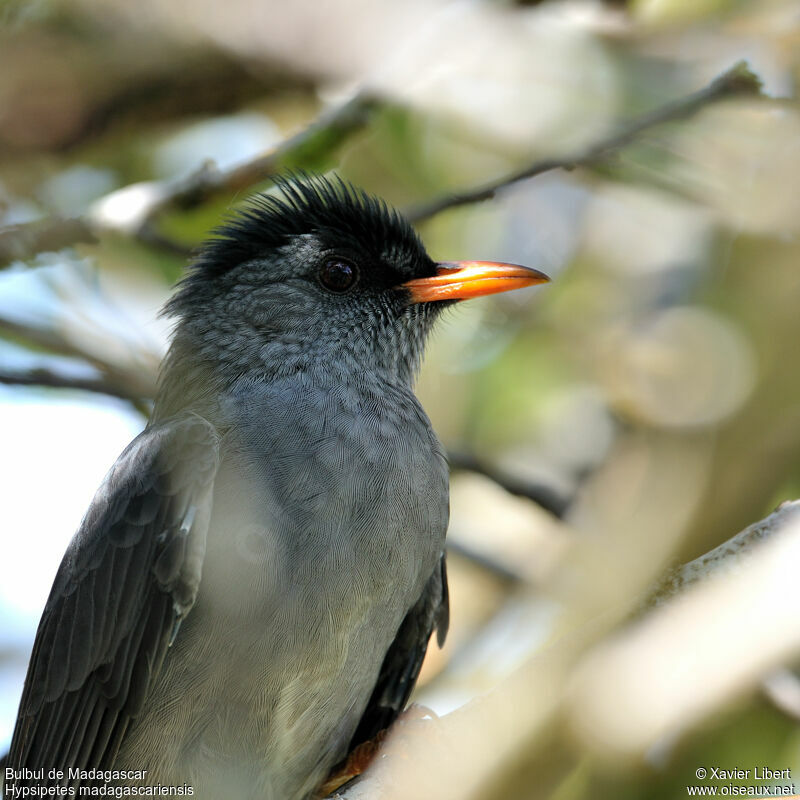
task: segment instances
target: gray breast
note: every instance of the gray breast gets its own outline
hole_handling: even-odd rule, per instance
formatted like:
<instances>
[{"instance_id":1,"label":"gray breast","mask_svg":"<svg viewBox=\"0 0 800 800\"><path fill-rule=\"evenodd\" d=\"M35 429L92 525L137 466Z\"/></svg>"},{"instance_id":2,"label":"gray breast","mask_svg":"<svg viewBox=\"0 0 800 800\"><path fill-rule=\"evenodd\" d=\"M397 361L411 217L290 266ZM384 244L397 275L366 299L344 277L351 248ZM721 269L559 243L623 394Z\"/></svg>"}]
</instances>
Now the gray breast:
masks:
<instances>
[{"instance_id":1,"label":"gray breast","mask_svg":"<svg viewBox=\"0 0 800 800\"><path fill-rule=\"evenodd\" d=\"M121 755L134 766L151 763L160 781L194 781L200 796L215 796L222 780L244 782L237 797L302 798L341 756L362 714L384 656L406 612L416 602L442 551L447 523L447 470L442 451L416 398L405 388L388 385L352 388L296 378L258 387L244 386L229 397L222 462L215 487L213 513L198 600L169 655L147 712L161 717L170 742L138 741L133 730Z\"/></svg>"}]
</instances>

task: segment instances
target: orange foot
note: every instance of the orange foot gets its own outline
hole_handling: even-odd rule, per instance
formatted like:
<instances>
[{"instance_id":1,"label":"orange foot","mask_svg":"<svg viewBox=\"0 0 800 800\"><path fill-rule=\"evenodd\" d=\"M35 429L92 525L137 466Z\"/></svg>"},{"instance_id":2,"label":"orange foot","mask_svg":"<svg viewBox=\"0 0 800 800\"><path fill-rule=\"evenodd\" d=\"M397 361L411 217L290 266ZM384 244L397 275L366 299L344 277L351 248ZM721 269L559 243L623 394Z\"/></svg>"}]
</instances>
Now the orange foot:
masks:
<instances>
[{"instance_id":1,"label":"orange foot","mask_svg":"<svg viewBox=\"0 0 800 800\"><path fill-rule=\"evenodd\" d=\"M346 760L332 770L325 783L318 789L318 798L325 798L348 782L366 771L376 757L386 740L391 728L380 731L374 738L359 745L349 754ZM401 727L409 723L415 723L427 718L438 719L436 713L429 708L417 703L413 703L400 714L392 727L396 726Z\"/></svg>"},{"instance_id":2,"label":"orange foot","mask_svg":"<svg viewBox=\"0 0 800 800\"><path fill-rule=\"evenodd\" d=\"M389 729L383 729L374 738L358 745L348 756L346 760L335 767L318 791L318 797L322 798L326 797L354 778L362 774L370 765L377 755L387 736Z\"/></svg>"}]
</instances>

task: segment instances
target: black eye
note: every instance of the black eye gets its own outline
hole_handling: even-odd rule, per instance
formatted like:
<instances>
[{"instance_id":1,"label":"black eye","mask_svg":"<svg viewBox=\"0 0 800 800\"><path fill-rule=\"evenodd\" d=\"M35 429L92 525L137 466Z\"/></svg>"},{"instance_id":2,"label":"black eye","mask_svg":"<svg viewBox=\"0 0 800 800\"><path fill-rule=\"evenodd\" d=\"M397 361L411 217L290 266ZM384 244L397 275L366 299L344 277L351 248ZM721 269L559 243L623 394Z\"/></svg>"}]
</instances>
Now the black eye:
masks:
<instances>
[{"instance_id":1,"label":"black eye","mask_svg":"<svg viewBox=\"0 0 800 800\"><path fill-rule=\"evenodd\" d=\"M348 262L336 260L330 260L321 269L319 275L320 281L325 288L333 292L340 293L345 292L354 286L358 279L358 271L356 267Z\"/></svg>"}]
</instances>

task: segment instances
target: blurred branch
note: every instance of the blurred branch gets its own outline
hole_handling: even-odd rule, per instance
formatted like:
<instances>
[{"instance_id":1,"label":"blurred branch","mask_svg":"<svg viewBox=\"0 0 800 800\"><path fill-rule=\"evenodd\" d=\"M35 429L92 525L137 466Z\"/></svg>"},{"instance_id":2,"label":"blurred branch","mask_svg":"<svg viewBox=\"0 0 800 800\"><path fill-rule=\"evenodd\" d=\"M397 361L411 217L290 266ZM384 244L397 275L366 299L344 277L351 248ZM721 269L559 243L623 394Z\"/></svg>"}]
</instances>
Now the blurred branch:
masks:
<instances>
[{"instance_id":1,"label":"blurred branch","mask_svg":"<svg viewBox=\"0 0 800 800\"><path fill-rule=\"evenodd\" d=\"M456 537L450 531L446 541L447 552L465 559L497 578L504 583L512 585L524 584L528 582L520 572L516 571L487 553L472 547Z\"/></svg>"},{"instance_id":2,"label":"blurred branch","mask_svg":"<svg viewBox=\"0 0 800 800\"><path fill-rule=\"evenodd\" d=\"M102 394L119 398L134 403L134 399L130 395L129 386L117 383L106 376L90 377L83 377L49 368L34 368L27 370L0 370L0 384L26 386L36 386L52 388L72 389Z\"/></svg>"},{"instance_id":3,"label":"blurred branch","mask_svg":"<svg viewBox=\"0 0 800 800\"><path fill-rule=\"evenodd\" d=\"M149 417L156 390L155 373L142 368L130 368L112 363L80 347L54 328L38 326L0 317L0 335L19 340L53 354L81 359L99 372L99 376L89 377L51 368L34 368L22 370L0 370L0 384L89 391L114 397L130 402L144 417ZM481 473L510 493L527 497L558 516L556 509L566 508L567 503L546 487L531 484L480 465L473 457L451 453L449 459L452 466ZM525 582L525 578L511 568L492 557L450 537L448 541L448 550L467 560L506 583L515 584Z\"/></svg>"},{"instance_id":4,"label":"blurred branch","mask_svg":"<svg viewBox=\"0 0 800 800\"><path fill-rule=\"evenodd\" d=\"M786 667L774 671L764 678L761 688L764 695L771 704L795 723L800 723L800 677L794 672Z\"/></svg>"},{"instance_id":5,"label":"blurred branch","mask_svg":"<svg viewBox=\"0 0 800 800\"><path fill-rule=\"evenodd\" d=\"M103 137L117 138L120 132L139 138L148 128L170 125L184 119L230 114L288 89L310 95L315 88L311 78L276 60L261 59L257 69L252 62L211 43L181 36L174 38L151 19L140 26L123 25L106 2L102 13L71 3L35 14L7 9L29 7L29 3L12 0L0 3L1 30L4 38L0 53L0 75L14 80L3 85L3 123L0 127L0 162L4 166L34 153L67 154L94 144ZM30 99L47 91L47 117L33 110ZM9 14L19 13L19 21L11 22Z\"/></svg>"},{"instance_id":6,"label":"blurred branch","mask_svg":"<svg viewBox=\"0 0 800 800\"><path fill-rule=\"evenodd\" d=\"M22 340L25 344L32 345L55 354L67 356L79 356L102 369L102 365L97 364L84 352L72 344L58 331L50 327L40 326L6 318L0 316L0 334L8 338Z\"/></svg>"},{"instance_id":7,"label":"blurred branch","mask_svg":"<svg viewBox=\"0 0 800 800\"><path fill-rule=\"evenodd\" d=\"M0 336L17 340L53 354L81 359L101 373L97 378L83 377L54 369L0 370L0 382L9 385L20 385L82 390L105 394L131 402L140 412L149 415L148 403L155 398L156 388L155 371L136 365L129 367L111 362L75 343L57 329L0 317ZM447 456L451 467L457 470L466 470L478 473L492 481L509 493L529 499L559 518L563 516L572 499L561 494L542 484L531 483L511 474L484 464L472 455L452 450ZM504 581L515 584L525 579L507 566L464 544L451 539L448 545L450 550Z\"/></svg>"},{"instance_id":8,"label":"blurred branch","mask_svg":"<svg viewBox=\"0 0 800 800\"><path fill-rule=\"evenodd\" d=\"M156 388L156 368L148 369L140 363L127 366L112 362L72 341L60 331L51 327L46 327L0 317L0 335L46 351L50 353L79 359L89 364L102 374L104 383L96 383L92 391L102 392L104 386L113 390L104 393L129 401L140 410L144 407L140 403L154 397ZM64 383L57 383L60 373L52 373L48 378L51 382L47 383L39 381L39 385L44 385L63 388L77 388L71 376L60 376L66 379ZM15 374L20 378L24 378L24 372L20 374L4 371L9 378ZM26 385L34 385L35 381L29 380ZM151 360L157 361L154 355Z\"/></svg>"},{"instance_id":9,"label":"blurred branch","mask_svg":"<svg viewBox=\"0 0 800 800\"><path fill-rule=\"evenodd\" d=\"M741 61L700 90L677 100L659 107L625 124L614 133L579 152L563 157L538 160L518 171L490 183L456 194L449 195L408 210L406 215L414 222L420 222L446 210L492 199L498 191L519 182L556 169L572 170L577 167L595 164L610 153L621 149L636 139L643 131L664 123L689 117L710 104L736 96L761 96L761 81L749 68L745 62Z\"/></svg>"},{"instance_id":10,"label":"blurred branch","mask_svg":"<svg viewBox=\"0 0 800 800\"><path fill-rule=\"evenodd\" d=\"M529 499L558 518L563 518L570 505L573 498L557 491L546 485L527 481L503 470L488 465L474 455L460 451L449 450L448 459L451 469L473 472L484 476L511 494Z\"/></svg>"},{"instance_id":11,"label":"blurred branch","mask_svg":"<svg viewBox=\"0 0 800 800\"><path fill-rule=\"evenodd\" d=\"M89 221L78 218L66 219L56 217L10 226L0 229L0 270L15 262L28 260L40 253L55 251L79 243L95 243L96 238Z\"/></svg>"},{"instance_id":12,"label":"blurred branch","mask_svg":"<svg viewBox=\"0 0 800 800\"><path fill-rule=\"evenodd\" d=\"M269 153L227 170L219 171L212 162L207 162L185 179L175 182L148 211L147 219L150 220L170 208L187 209L196 207L212 197L224 193L235 193L269 178L281 170L310 166L312 162L320 161L338 148L351 136L367 124L378 105L377 99L366 92L359 92L345 103L324 112L307 127L282 142Z\"/></svg>"},{"instance_id":13,"label":"blurred branch","mask_svg":"<svg viewBox=\"0 0 800 800\"><path fill-rule=\"evenodd\" d=\"M149 246L154 246L181 256L189 255L190 249L158 232L156 222L161 215L171 209L187 209L196 207L215 195L236 192L265 180L282 170L316 165L321 163L350 137L366 125L379 102L372 96L362 91L343 104L325 111L307 127L285 140L269 153L227 170L220 170L211 162L207 162L188 177L175 181L153 182L126 186L99 199L84 217L69 219L51 218L0 229L0 269L17 260L30 259L38 253L58 249L82 242L92 243L103 231L133 236Z\"/></svg>"},{"instance_id":14,"label":"blurred branch","mask_svg":"<svg viewBox=\"0 0 800 800\"><path fill-rule=\"evenodd\" d=\"M764 519L750 526L703 555L668 573L651 593L646 606L658 606L691 586L707 579L713 574L737 567L751 555L753 548L785 528L787 522L793 515L800 514L800 505L796 502L788 501L781 504L775 512Z\"/></svg>"},{"instance_id":15,"label":"blurred branch","mask_svg":"<svg viewBox=\"0 0 800 800\"><path fill-rule=\"evenodd\" d=\"M800 608L800 585L795 578L800 555L800 501L784 502L775 512L684 567L666 587L668 599L599 646L581 662L573 678L567 711L575 731L587 746L605 759L638 757L693 726L741 694L759 688L765 675L797 658L800 647L800 632L795 625Z\"/></svg>"},{"instance_id":16,"label":"blurred branch","mask_svg":"<svg viewBox=\"0 0 800 800\"><path fill-rule=\"evenodd\" d=\"M108 395L128 401L144 416L149 416L151 403L156 393L155 371L136 365L130 367L113 363L79 346L57 329L0 317L0 336L18 340L53 354L79 359L101 373L95 377L80 376L70 372L51 368L34 368L23 370L0 370L0 384L79 390ZM482 465L474 457L459 453L449 453L449 461L454 468L478 472L496 483L510 493L529 498L550 512L560 516L570 502L544 486L527 483L520 479ZM523 576L499 561L450 537L447 549L507 583L516 584L526 581Z\"/></svg>"},{"instance_id":17,"label":"blurred branch","mask_svg":"<svg viewBox=\"0 0 800 800\"><path fill-rule=\"evenodd\" d=\"M749 527L711 551L668 574L650 596L649 605L660 605L676 594L722 570L731 570L741 563L758 544L772 537L786 525L786 516L798 513L797 502L786 502L767 518ZM763 678L761 685L762 693L770 703L787 716L796 721L800 721L800 678L788 668L774 670Z\"/></svg>"},{"instance_id":18,"label":"blurred branch","mask_svg":"<svg viewBox=\"0 0 800 800\"><path fill-rule=\"evenodd\" d=\"M210 161L187 177L176 181L129 186L101 198L85 217L66 220L53 218L0 229L0 269L16 260L28 259L40 252L55 250L81 242L93 242L100 232L109 231L132 235L148 245L158 247L182 256L188 255L189 250L159 233L156 226L157 219L168 210L193 208L219 194L238 192L267 179L281 170L304 167L312 169L351 136L367 124L379 102L374 96L362 91L343 104L324 112L306 128L285 140L269 153L227 170L220 170ZM442 198L407 212L410 220L418 222L449 209L490 199L502 188L555 169L570 169L595 163L609 153L624 147L645 130L665 122L687 117L713 102L739 95L759 96L761 83L744 62L740 62L701 90L658 108L628 123L614 134L571 156L541 160L497 181L462 193ZM137 193L136 202L118 203L124 192L130 199Z\"/></svg>"},{"instance_id":19,"label":"blurred branch","mask_svg":"<svg viewBox=\"0 0 800 800\"><path fill-rule=\"evenodd\" d=\"M152 401L146 397L136 397L131 395L130 386L124 382L117 382L113 376L105 375L94 377L82 377L52 369L42 368L33 368L29 370L0 370L0 384L11 386L19 386L51 388L84 391L117 398L127 402L146 419L150 417L152 410Z\"/></svg>"},{"instance_id":20,"label":"blurred branch","mask_svg":"<svg viewBox=\"0 0 800 800\"><path fill-rule=\"evenodd\" d=\"M491 692L430 723L413 740L404 735L400 748L392 747L397 737L390 737L386 750L363 777L333 796L344 800L373 800L475 797L476 789L504 779L535 752L537 731L565 716L575 732L605 756L643 754L664 734L671 736L718 708L736 693L757 683L765 669L772 670L800 645L794 622L800 594L792 576L800 546L800 501L783 503L774 513L731 538L728 542L677 570L661 598L668 601L587 652L593 636L581 630L552 637L547 648L533 653L528 662Z\"/></svg>"},{"instance_id":21,"label":"blurred branch","mask_svg":"<svg viewBox=\"0 0 800 800\"><path fill-rule=\"evenodd\" d=\"M269 153L227 170L220 170L210 161L190 175L178 181L142 184L125 187L99 199L85 217L66 220L53 218L0 229L0 269L16 260L28 259L40 252L58 249L81 242L94 242L99 232L110 231L134 236L144 243L185 257L190 250L159 233L156 228L157 219L168 210L194 208L216 195L238 192L265 180L282 170L296 168L314 168L351 136L367 124L379 102L374 96L361 91L344 103L323 113L306 128L285 140ZM459 194L448 196L408 211L409 219L418 222L449 209L490 199L502 188L555 169L570 169L595 163L609 153L624 147L645 130L665 122L687 117L713 102L740 95L759 96L761 84L744 62L740 62L701 90L658 108L628 123L614 134L571 156L541 160L497 181ZM126 194L128 202L118 202Z\"/></svg>"}]
</instances>

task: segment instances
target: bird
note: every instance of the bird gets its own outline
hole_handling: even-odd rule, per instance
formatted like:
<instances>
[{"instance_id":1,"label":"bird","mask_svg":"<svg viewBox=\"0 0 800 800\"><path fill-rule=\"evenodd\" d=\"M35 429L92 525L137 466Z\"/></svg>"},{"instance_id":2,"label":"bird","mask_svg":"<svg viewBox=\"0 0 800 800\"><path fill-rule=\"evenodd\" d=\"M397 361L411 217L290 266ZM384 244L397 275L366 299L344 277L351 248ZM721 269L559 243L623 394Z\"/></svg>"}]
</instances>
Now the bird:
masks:
<instances>
[{"instance_id":1,"label":"bird","mask_svg":"<svg viewBox=\"0 0 800 800\"><path fill-rule=\"evenodd\" d=\"M428 335L443 310L462 300L543 283L549 278L532 268L496 262L434 262L410 223L389 204L337 177L294 173L277 177L275 191L256 195L202 246L163 311L175 322L150 421L110 468L65 554L38 626L5 771L7 787L170 786L178 794L270 800L308 800L349 754L387 729L405 708L433 632L442 645L450 621L444 544L449 511L447 456L412 388Z\"/></svg>"}]
</instances>

